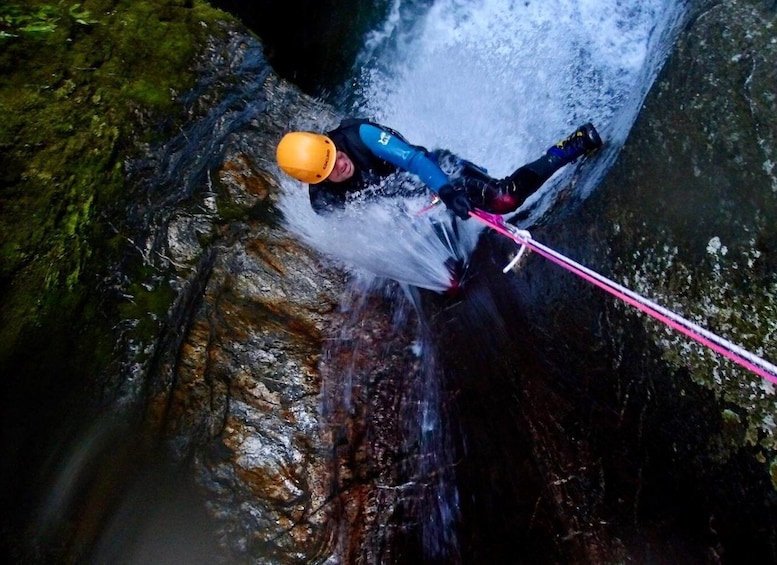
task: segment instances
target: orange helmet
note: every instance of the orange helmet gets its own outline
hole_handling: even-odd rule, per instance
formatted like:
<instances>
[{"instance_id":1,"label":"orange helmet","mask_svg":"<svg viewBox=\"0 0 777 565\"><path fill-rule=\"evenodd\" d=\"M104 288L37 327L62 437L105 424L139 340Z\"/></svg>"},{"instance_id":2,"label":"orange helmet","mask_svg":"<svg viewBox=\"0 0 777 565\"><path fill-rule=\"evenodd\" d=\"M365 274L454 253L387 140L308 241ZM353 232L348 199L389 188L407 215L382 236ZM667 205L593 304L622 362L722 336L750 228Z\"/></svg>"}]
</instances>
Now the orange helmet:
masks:
<instances>
[{"instance_id":1,"label":"orange helmet","mask_svg":"<svg viewBox=\"0 0 777 565\"><path fill-rule=\"evenodd\" d=\"M276 156L279 167L289 175L303 182L310 184L316 184L326 179L334 168L336 153L335 145L330 138L324 135L307 132L292 132L286 134L277 145Z\"/></svg>"}]
</instances>

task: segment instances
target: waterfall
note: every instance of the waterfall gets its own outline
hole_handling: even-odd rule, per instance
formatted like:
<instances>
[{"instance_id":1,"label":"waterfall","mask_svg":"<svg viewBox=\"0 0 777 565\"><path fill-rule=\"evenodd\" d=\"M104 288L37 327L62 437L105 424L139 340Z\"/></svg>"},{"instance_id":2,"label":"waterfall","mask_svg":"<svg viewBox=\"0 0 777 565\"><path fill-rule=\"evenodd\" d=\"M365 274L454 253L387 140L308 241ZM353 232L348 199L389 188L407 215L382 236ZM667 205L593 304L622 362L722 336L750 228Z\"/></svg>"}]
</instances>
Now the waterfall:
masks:
<instances>
[{"instance_id":1,"label":"waterfall","mask_svg":"<svg viewBox=\"0 0 777 565\"><path fill-rule=\"evenodd\" d=\"M323 354L326 360L347 357L350 361L339 371L324 370L321 396L322 412L327 426L335 439L335 450L353 453L365 451L389 468L374 472L386 474L378 480L376 499L368 504L375 506L368 513L379 515L374 525L381 529L361 544L360 554L374 560L385 545L392 555L396 546L420 548L426 562L459 563L460 559L457 534L459 493L455 477L455 449L450 406L453 402L452 393L445 383L446 376L437 356L420 311L421 301L417 289L356 278L341 302L347 319ZM389 304L391 309L391 328L381 333L381 343L373 340L376 303ZM342 554L352 541L354 524L342 517L338 525ZM386 378L385 371L365 364L365 358L391 358L391 378ZM391 437L400 458L384 456L386 437ZM406 343L405 351L398 351L394 343Z\"/></svg>"},{"instance_id":2,"label":"waterfall","mask_svg":"<svg viewBox=\"0 0 777 565\"><path fill-rule=\"evenodd\" d=\"M509 0L481 0L477 2L438 0L429 7L410 0L396 0L382 27L367 35L349 85L337 101L341 114L368 116L401 132L411 142L431 149L446 148L487 169L492 176L502 177L542 154L548 147L588 120L596 125L607 145L592 162L562 169L519 209L530 225L555 210L563 198L566 208L589 195L614 161L648 91L667 54L686 9L682 0L606 1L513 2ZM310 211L305 190L286 178L286 193L281 205L289 219L290 227L311 245L353 269L439 292L449 286L450 274L445 266L449 259L466 259L475 245L481 228L460 221L456 250L440 239L435 227L451 220L441 207L417 216L430 200L430 192L422 190L411 198L386 198L379 202L364 202L332 223ZM565 190L574 176L575 182L572 200Z\"/></svg>"},{"instance_id":3,"label":"waterfall","mask_svg":"<svg viewBox=\"0 0 777 565\"><path fill-rule=\"evenodd\" d=\"M366 36L354 70L336 103L341 114L366 116L400 131L411 142L431 149L446 148L488 169L492 176L501 177L542 154L548 147L586 121L594 121L607 145L591 162L561 170L519 209L523 224L530 225L563 206L568 208L589 196L614 161L669 50L687 9L682 0L566 0L542 2L436 0L432 3L409 0L394 0L384 24ZM445 234L452 231L450 215L440 208L418 215L430 199L428 194L360 203L333 220L316 216L309 208L306 192L287 179L282 206L290 228L308 243L351 269L364 284L361 291L368 292L382 278L397 280L408 288L445 289L450 275L445 266L449 258L466 258L476 246L480 229L471 222L459 223L456 244L448 245L435 228L445 223ZM455 422L445 409L445 376L435 361L436 355L430 339L421 332L418 349L425 367L423 380L414 382L405 416L405 432L423 440L421 462L410 475L426 478L424 503L415 506L413 521L423 525L422 540L427 559L452 563L458 560L458 542L455 535L459 494L450 470L456 452L451 438Z\"/></svg>"}]
</instances>

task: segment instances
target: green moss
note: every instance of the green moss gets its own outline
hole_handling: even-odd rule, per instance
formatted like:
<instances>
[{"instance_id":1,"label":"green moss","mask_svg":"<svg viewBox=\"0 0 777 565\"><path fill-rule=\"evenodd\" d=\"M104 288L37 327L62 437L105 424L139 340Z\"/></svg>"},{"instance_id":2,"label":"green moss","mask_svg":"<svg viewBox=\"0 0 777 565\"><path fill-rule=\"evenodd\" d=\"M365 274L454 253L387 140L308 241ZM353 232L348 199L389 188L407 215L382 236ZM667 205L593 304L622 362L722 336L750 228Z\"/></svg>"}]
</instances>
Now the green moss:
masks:
<instances>
[{"instance_id":1,"label":"green moss","mask_svg":"<svg viewBox=\"0 0 777 565\"><path fill-rule=\"evenodd\" d=\"M723 423L725 429L738 429L741 425L741 419L737 413L730 409L724 409L722 413L722 417Z\"/></svg>"},{"instance_id":2,"label":"green moss","mask_svg":"<svg viewBox=\"0 0 777 565\"><path fill-rule=\"evenodd\" d=\"M160 282L155 287L150 288L137 283L130 288L130 298L119 306L119 312L122 319L139 320L138 324L134 329L136 335L140 337L152 337L157 335L162 321L170 308L175 297L175 291L165 282Z\"/></svg>"},{"instance_id":3,"label":"green moss","mask_svg":"<svg viewBox=\"0 0 777 565\"><path fill-rule=\"evenodd\" d=\"M117 321L99 305L96 289L105 267L123 251L123 240L113 232L111 218L121 216L126 190L122 165L136 141L163 134L139 123L170 123L176 116L175 96L193 85L191 61L209 33L216 31L215 21L230 18L199 0L86 0L82 2L29 0L6 3L0 8L0 176L0 329L0 368L10 367L24 352L26 344L65 339L58 332L91 331L96 325L106 330L95 333L110 342L110 329ZM161 306L139 291L135 315L162 311ZM153 294L169 301L169 292L158 292Z\"/></svg>"},{"instance_id":4,"label":"green moss","mask_svg":"<svg viewBox=\"0 0 777 565\"><path fill-rule=\"evenodd\" d=\"M7 39L22 36L35 36L55 32L63 14L60 6L48 2L38 6L34 5L6 4L0 7L0 39ZM78 5L74 5L72 11L78 13ZM89 25L85 19L79 19L85 25Z\"/></svg>"}]
</instances>

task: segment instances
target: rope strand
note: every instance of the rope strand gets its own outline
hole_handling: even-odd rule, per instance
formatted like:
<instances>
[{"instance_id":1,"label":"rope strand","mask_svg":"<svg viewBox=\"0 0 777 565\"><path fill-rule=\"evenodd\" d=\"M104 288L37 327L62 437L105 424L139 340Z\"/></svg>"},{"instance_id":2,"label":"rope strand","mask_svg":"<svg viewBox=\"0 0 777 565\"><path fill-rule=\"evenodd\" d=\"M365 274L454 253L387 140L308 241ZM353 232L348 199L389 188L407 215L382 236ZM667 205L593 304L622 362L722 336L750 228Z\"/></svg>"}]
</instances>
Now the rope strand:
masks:
<instances>
[{"instance_id":1,"label":"rope strand","mask_svg":"<svg viewBox=\"0 0 777 565\"><path fill-rule=\"evenodd\" d=\"M531 238L530 234L505 223L501 216L487 213L476 209L469 214L496 231L510 238L521 246L531 249L552 262L566 269L665 324L744 367L772 383L777 384L777 367L762 358L692 322L619 284L580 264Z\"/></svg>"}]
</instances>

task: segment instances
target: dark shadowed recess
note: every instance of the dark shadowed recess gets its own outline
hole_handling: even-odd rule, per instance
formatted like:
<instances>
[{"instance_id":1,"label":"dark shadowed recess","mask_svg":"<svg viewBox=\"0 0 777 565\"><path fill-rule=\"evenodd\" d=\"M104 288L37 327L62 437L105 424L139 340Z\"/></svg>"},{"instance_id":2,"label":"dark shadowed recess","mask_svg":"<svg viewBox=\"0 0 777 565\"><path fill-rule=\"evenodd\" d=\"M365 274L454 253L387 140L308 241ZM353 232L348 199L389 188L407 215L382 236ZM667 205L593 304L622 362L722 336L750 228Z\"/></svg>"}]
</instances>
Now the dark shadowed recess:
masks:
<instances>
[{"instance_id":1,"label":"dark shadowed recess","mask_svg":"<svg viewBox=\"0 0 777 565\"><path fill-rule=\"evenodd\" d=\"M364 34L385 18L389 3L385 0L378 0L368 3L357 0L287 0L283 2L264 0L250 2L243 0L212 0L211 4L236 16L250 29L261 38L267 59L278 74L310 95L322 95L336 90L350 74L355 60L361 47Z\"/></svg>"}]
</instances>

